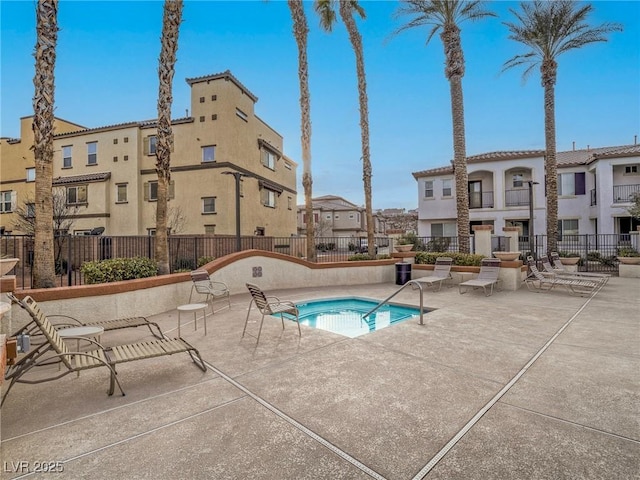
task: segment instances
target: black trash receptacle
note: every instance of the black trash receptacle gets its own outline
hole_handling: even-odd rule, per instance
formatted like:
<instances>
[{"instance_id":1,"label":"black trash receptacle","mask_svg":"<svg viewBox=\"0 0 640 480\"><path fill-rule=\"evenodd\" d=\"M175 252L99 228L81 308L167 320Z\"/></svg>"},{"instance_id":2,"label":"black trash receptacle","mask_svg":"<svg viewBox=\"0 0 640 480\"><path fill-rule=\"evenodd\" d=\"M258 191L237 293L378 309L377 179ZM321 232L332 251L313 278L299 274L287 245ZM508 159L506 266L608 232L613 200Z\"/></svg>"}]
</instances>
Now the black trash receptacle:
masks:
<instances>
[{"instance_id":1,"label":"black trash receptacle","mask_svg":"<svg viewBox=\"0 0 640 480\"><path fill-rule=\"evenodd\" d=\"M403 285L407 283L407 282L411 280L411 267L412 267L411 263L400 262L395 264L396 268L396 285Z\"/></svg>"}]
</instances>

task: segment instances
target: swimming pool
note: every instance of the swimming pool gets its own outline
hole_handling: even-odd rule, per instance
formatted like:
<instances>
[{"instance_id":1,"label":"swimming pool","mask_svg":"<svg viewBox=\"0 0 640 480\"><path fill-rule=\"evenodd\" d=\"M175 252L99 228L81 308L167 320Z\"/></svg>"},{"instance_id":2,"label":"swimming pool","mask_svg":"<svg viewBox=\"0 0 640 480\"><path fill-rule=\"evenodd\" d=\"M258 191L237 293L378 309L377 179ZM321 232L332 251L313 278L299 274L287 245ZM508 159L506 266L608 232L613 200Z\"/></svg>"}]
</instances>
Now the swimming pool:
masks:
<instances>
[{"instance_id":1,"label":"swimming pool","mask_svg":"<svg viewBox=\"0 0 640 480\"><path fill-rule=\"evenodd\" d=\"M385 304L365 319L361 317L377 305L380 301L354 297L347 298L337 298L317 300L297 304L300 313L299 318L301 323L312 327L329 331L353 338L369 333L412 318L417 318L420 313L419 308L410 307L397 304Z\"/></svg>"}]
</instances>

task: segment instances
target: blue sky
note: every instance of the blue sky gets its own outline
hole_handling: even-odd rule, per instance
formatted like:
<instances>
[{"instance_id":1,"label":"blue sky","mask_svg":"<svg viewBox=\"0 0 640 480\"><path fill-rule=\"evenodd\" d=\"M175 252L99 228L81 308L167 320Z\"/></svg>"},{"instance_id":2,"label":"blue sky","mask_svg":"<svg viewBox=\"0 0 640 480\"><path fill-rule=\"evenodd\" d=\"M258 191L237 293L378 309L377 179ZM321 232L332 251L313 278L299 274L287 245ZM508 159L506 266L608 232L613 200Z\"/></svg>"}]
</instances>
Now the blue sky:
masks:
<instances>
[{"instance_id":1,"label":"blue sky","mask_svg":"<svg viewBox=\"0 0 640 480\"><path fill-rule=\"evenodd\" d=\"M425 47L427 30L415 30L392 36L401 21L391 18L399 3L390 1L362 1L368 19L358 22L363 37L368 86L374 208L417 207L417 185L410 172L447 165L453 156L449 88L443 70L444 52L438 35ZM156 118L157 72L163 5L161 1L60 1L56 76L56 116L90 127ZM293 37L291 17L285 1L186 1L184 7L174 85L173 117L182 117L189 106L189 87L183 79L229 70L259 98L255 112L285 137L284 153L301 164L296 44ZM631 144L640 132L640 1L596 1L590 23L620 22L625 31L611 33L609 42L590 45L560 57L556 93L557 147L561 150L601 146ZM523 84L521 69L500 73L504 61L524 51L524 47L507 39L508 33L502 22L514 20L508 9L518 9L518 2L488 2L488 7L500 17L461 25L467 72L463 78L467 155L499 150L544 149L543 92L537 71ZM309 48L314 196L336 194L364 205L358 103L354 56L343 25L338 24L331 35L321 31L311 3L305 3L310 30ZM0 1L1 42L0 57L0 136L19 137L19 118L32 114L35 31L35 1ZM302 185L298 181L299 203L303 202Z\"/></svg>"}]
</instances>

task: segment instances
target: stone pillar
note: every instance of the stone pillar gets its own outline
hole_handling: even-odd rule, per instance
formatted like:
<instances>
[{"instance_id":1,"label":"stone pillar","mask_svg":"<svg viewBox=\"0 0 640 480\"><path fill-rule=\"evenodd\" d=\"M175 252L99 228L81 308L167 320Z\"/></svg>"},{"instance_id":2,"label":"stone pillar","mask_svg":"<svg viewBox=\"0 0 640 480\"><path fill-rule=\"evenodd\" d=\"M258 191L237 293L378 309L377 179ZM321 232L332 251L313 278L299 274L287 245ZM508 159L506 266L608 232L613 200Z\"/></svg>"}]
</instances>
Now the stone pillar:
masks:
<instances>
[{"instance_id":1,"label":"stone pillar","mask_svg":"<svg viewBox=\"0 0 640 480\"><path fill-rule=\"evenodd\" d=\"M473 225L473 230L475 237L475 253L487 257L492 257L491 237L493 226L489 225Z\"/></svg>"},{"instance_id":2,"label":"stone pillar","mask_svg":"<svg viewBox=\"0 0 640 480\"><path fill-rule=\"evenodd\" d=\"M509 238L509 251L514 252L519 251L519 229L516 227L503 227L504 236Z\"/></svg>"}]
</instances>

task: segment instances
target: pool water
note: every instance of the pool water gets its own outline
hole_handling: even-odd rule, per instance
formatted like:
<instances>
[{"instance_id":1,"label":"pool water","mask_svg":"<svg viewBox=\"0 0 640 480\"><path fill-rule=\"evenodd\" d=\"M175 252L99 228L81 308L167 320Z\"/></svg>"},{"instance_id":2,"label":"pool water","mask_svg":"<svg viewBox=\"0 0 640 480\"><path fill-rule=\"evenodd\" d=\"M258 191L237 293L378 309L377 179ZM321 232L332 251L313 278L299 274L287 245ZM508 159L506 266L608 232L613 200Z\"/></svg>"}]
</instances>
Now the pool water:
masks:
<instances>
[{"instance_id":1,"label":"pool water","mask_svg":"<svg viewBox=\"0 0 640 480\"><path fill-rule=\"evenodd\" d=\"M412 318L418 318L420 309L396 304L386 304L363 320L362 316L378 305L379 301L352 297L311 301L297 304L300 313L299 318L301 324L329 331L353 338L369 333Z\"/></svg>"}]
</instances>

